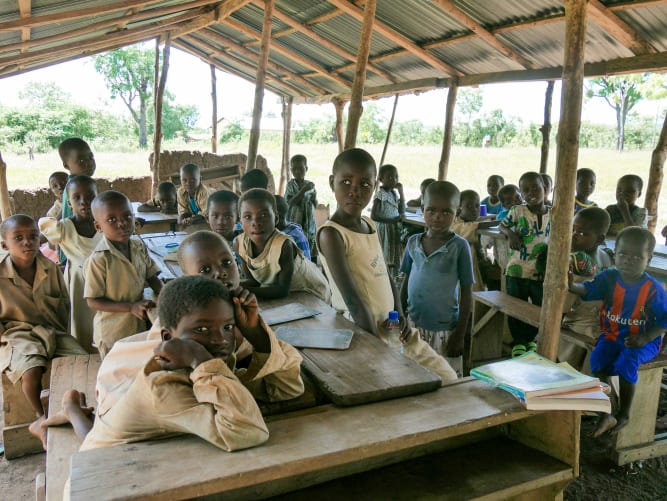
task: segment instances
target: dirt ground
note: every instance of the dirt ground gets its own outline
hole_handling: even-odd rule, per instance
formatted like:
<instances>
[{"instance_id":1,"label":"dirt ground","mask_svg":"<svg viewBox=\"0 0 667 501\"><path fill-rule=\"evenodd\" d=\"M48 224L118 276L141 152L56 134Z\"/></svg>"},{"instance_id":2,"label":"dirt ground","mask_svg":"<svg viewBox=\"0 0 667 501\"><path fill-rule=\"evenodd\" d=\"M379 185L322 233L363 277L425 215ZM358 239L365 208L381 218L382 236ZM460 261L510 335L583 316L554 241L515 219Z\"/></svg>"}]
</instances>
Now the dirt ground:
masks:
<instances>
[{"instance_id":1,"label":"dirt ground","mask_svg":"<svg viewBox=\"0 0 667 501\"><path fill-rule=\"evenodd\" d=\"M612 463L608 458L609 441L592 440L589 436L594 426L594 421L586 417L582 424L581 461L580 478L568 486L564 496L566 501L597 501L602 500L625 501L654 501L667 499L667 457L658 458L619 467ZM34 500L34 485L36 474L45 471L45 454L38 454L8 461L3 456L0 462L0 499L8 501L21 501ZM662 390L659 415L667 415L667 390ZM0 423L2 409L0 404Z\"/></svg>"}]
</instances>

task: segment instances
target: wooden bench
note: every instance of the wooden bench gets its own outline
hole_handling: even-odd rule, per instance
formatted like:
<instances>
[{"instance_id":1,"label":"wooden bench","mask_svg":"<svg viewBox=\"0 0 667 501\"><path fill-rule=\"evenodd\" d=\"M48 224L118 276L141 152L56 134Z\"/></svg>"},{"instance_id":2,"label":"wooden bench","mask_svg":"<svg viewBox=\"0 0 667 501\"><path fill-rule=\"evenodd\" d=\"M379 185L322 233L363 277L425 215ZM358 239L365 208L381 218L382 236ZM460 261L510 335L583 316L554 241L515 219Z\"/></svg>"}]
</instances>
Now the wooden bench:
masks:
<instances>
[{"instance_id":1,"label":"wooden bench","mask_svg":"<svg viewBox=\"0 0 667 501\"><path fill-rule=\"evenodd\" d=\"M248 450L226 453L194 436L122 445L76 453L72 458L71 481L71 500L87 500L103 494L106 499L186 499L214 495L230 499L260 499L311 486L335 479L442 451L451 464L457 464L469 455L477 462L464 479L458 470L442 472L444 484L456 486L456 499L478 499L486 495L489 500L519 495L523 499L560 499L563 488L578 475L579 437L579 413L572 411L540 413L525 410L511 395L482 382L467 378L430 393L346 408L327 405L267 419L271 436L266 444ZM403 474L402 492L408 492L414 484ZM317 490L321 498L331 499L326 485ZM478 487L477 475L484 480L484 487ZM418 485L411 493L419 494L422 486ZM472 486L465 482L474 475Z\"/></svg>"}]
</instances>

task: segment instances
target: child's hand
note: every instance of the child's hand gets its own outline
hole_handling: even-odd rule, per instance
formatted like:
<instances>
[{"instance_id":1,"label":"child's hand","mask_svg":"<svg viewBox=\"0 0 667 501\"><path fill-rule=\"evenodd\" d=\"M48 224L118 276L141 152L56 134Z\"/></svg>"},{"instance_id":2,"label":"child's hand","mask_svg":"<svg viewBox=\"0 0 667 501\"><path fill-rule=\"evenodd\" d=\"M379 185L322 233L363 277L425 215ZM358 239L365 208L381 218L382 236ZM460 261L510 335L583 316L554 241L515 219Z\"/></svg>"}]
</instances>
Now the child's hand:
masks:
<instances>
[{"instance_id":1,"label":"child's hand","mask_svg":"<svg viewBox=\"0 0 667 501\"><path fill-rule=\"evenodd\" d=\"M644 346L652 340L644 334L640 334L638 335L631 335L625 338L625 346L629 348L640 348Z\"/></svg>"},{"instance_id":2,"label":"child's hand","mask_svg":"<svg viewBox=\"0 0 667 501\"><path fill-rule=\"evenodd\" d=\"M315 185L314 183L310 181L306 181L304 184L304 186L306 190L307 191L315 189Z\"/></svg>"},{"instance_id":3,"label":"child's hand","mask_svg":"<svg viewBox=\"0 0 667 501\"><path fill-rule=\"evenodd\" d=\"M156 307L156 305L153 301L149 300L143 300L132 304L130 308L130 312L136 317L142 320L148 320L148 310Z\"/></svg>"},{"instance_id":4,"label":"child's hand","mask_svg":"<svg viewBox=\"0 0 667 501\"><path fill-rule=\"evenodd\" d=\"M509 231L508 234L509 245L511 249L516 250L521 250L522 244L522 240L520 236L514 231Z\"/></svg>"},{"instance_id":5,"label":"child's hand","mask_svg":"<svg viewBox=\"0 0 667 501\"><path fill-rule=\"evenodd\" d=\"M574 281L574 275L572 270L571 267L568 271L567 277L568 281L568 289L571 289L573 285Z\"/></svg>"},{"instance_id":6,"label":"child's hand","mask_svg":"<svg viewBox=\"0 0 667 501\"><path fill-rule=\"evenodd\" d=\"M232 292L236 324L240 330L257 328L259 324L259 309L257 299L255 294L242 287L239 287ZM239 344L237 339L237 346Z\"/></svg>"},{"instance_id":7,"label":"child's hand","mask_svg":"<svg viewBox=\"0 0 667 501\"><path fill-rule=\"evenodd\" d=\"M624 199L622 195L617 195L616 199L618 207L621 212L627 211L629 210L629 206L628 202Z\"/></svg>"},{"instance_id":8,"label":"child's hand","mask_svg":"<svg viewBox=\"0 0 667 501\"><path fill-rule=\"evenodd\" d=\"M399 193L399 194L403 194L403 186L400 182L396 184L395 187Z\"/></svg>"},{"instance_id":9,"label":"child's hand","mask_svg":"<svg viewBox=\"0 0 667 501\"><path fill-rule=\"evenodd\" d=\"M194 369L202 363L213 358L211 354L200 344L189 339L173 338L159 344L154 351L155 359L160 366L162 370L174 370L186 368Z\"/></svg>"}]
</instances>

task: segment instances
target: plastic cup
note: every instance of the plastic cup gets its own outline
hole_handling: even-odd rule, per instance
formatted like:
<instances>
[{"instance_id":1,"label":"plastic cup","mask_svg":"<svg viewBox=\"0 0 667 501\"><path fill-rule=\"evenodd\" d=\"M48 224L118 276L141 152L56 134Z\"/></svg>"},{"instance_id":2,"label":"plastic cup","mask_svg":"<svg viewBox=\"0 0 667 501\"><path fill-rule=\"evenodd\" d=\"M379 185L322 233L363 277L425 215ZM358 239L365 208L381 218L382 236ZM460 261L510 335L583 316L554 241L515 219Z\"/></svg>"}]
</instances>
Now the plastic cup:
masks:
<instances>
[{"instance_id":1,"label":"plastic cup","mask_svg":"<svg viewBox=\"0 0 667 501\"><path fill-rule=\"evenodd\" d=\"M480 207L480 216L482 217L487 216L487 207L485 204L481 204Z\"/></svg>"}]
</instances>

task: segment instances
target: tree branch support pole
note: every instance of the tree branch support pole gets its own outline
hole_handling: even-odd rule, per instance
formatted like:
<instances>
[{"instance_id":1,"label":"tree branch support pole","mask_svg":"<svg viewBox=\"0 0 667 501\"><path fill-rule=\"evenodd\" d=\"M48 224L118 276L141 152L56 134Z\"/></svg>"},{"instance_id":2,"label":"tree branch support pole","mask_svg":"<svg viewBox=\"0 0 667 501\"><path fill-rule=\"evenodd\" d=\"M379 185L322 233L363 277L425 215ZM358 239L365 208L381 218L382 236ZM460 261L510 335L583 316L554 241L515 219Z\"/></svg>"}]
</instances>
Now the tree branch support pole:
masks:
<instances>
[{"instance_id":1,"label":"tree branch support pole","mask_svg":"<svg viewBox=\"0 0 667 501\"><path fill-rule=\"evenodd\" d=\"M269 58L274 0L265 0L264 5L264 12L262 32L260 43L260 50L256 78L256 82L253 111L252 122L250 133L247 159L246 170L250 170L255 168L258 146L261 132L260 128L263 104L265 82L266 78L266 70Z\"/></svg>"},{"instance_id":2,"label":"tree branch support pole","mask_svg":"<svg viewBox=\"0 0 667 501\"><path fill-rule=\"evenodd\" d=\"M348 115L347 126L344 145L344 149L349 149L355 147L359 124L360 119L363 112L363 94L366 76L366 71L367 67L376 9L376 0L367 0L364 6L364 12L360 42L360 46L357 53L357 59L353 84L351 92L350 103L348 110Z\"/></svg>"},{"instance_id":3,"label":"tree branch support pole","mask_svg":"<svg viewBox=\"0 0 667 501\"><path fill-rule=\"evenodd\" d=\"M211 149L212 153L217 153L217 126L218 122L217 103L217 86L216 67L212 64L210 64L211 78L211 88L212 110L212 117L211 140Z\"/></svg>"},{"instance_id":4,"label":"tree branch support pole","mask_svg":"<svg viewBox=\"0 0 667 501\"><path fill-rule=\"evenodd\" d=\"M665 161L667 158L667 113L666 113L661 132L655 148L652 153L649 176L644 205L648 212L649 217L648 224L648 228L652 233L656 229L658 213L658 202L663 180L664 171L663 169Z\"/></svg>"},{"instance_id":5,"label":"tree branch support pole","mask_svg":"<svg viewBox=\"0 0 667 501\"><path fill-rule=\"evenodd\" d=\"M438 168L438 181L446 180L447 176L449 162L451 154L452 139L454 115L458 86L457 82L453 81L448 90L446 106L446 114L441 155Z\"/></svg>"},{"instance_id":6,"label":"tree branch support pole","mask_svg":"<svg viewBox=\"0 0 667 501\"><path fill-rule=\"evenodd\" d=\"M290 96L282 98L283 137L282 152L282 163L278 194L284 195L286 184L289 178L290 158L291 125L292 115L293 97Z\"/></svg>"},{"instance_id":7,"label":"tree branch support pole","mask_svg":"<svg viewBox=\"0 0 667 501\"><path fill-rule=\"evenodd\" d=\"M335 128L338 145L339 153L343 151L344 147L343 122L343 114L344 110L345 102L337 98L333 98L332 103L334 104L336 116Z\"/></svg>"},{"instance_id":8,"label":"tree branch support pole","mask_svg":"<svg viewBox=\"0 0 667 501\"><path fill-rule=\"evenodd\" d=\"M155 197L159 181L159 161L161 148L162 134L162 119L163 101L167 78L169 66L170 48L171 38L168 32L164 40L162 62L162 67L159 80L155 94L154 107L154 140L153 157L152 180L152 196ZM156 76L159 71L159 39L157 39L156 46Z\"/></svg>"},{"instance_id":9,"label":"tree branch support pole","mask_svg":"<svg viewBox=\"0 0 667 501\"><path fill-rule=\"evenodd\" d=\"M397 105L399 97L399 94L396 94L395 97L392 111L388 127L384 145L381 157L380 164L378 165L383 166L384 162L393 127Z\"/></svg>"},{"instance_id":10,"label":"tree branch support pole","mask_svg":"<svg viewBox=\"0 0 667 501\"><path fill-rule=\"evenodd\" d=\"M587 1L577 0L565 0L566 27L562 83L561 110L558 133L558 141L554 207L552 211L546 274L543 286L544 294L540 317L538 348L539 353L552 360L556 359L558 348L563 307L568 290L567 277L572 231L573 209L574 203L583 92L584 51L586 28Z\"/></svg>"},{"instance_id":11,"label":"tree branch support pole","mask_svg":"<svg viewBox=\"0 0 667 501\"><path fill-rule=\"evenodd\" d=\"M0 153L0 219L3 221L10 217L12 215L11 211L10 198L8 189L7 176L7 165L3 160Z\"/></svg>"},{"instance_id":12,"label":"tree branch support pole","mask_svg":"<svg viewBox=\"0 0 667 501\"><path fill-rule=\"evenodd\" d=\"M554 89L554 80L547 81L547 87L545 95L544 114L544 119L543 124L539 129L542 135L540 166L540 170L539 172L543 174L547 172L547 168L550 142L550 134L552 126L551 121L552 100Z\"/></svg>"}]
</instances>

